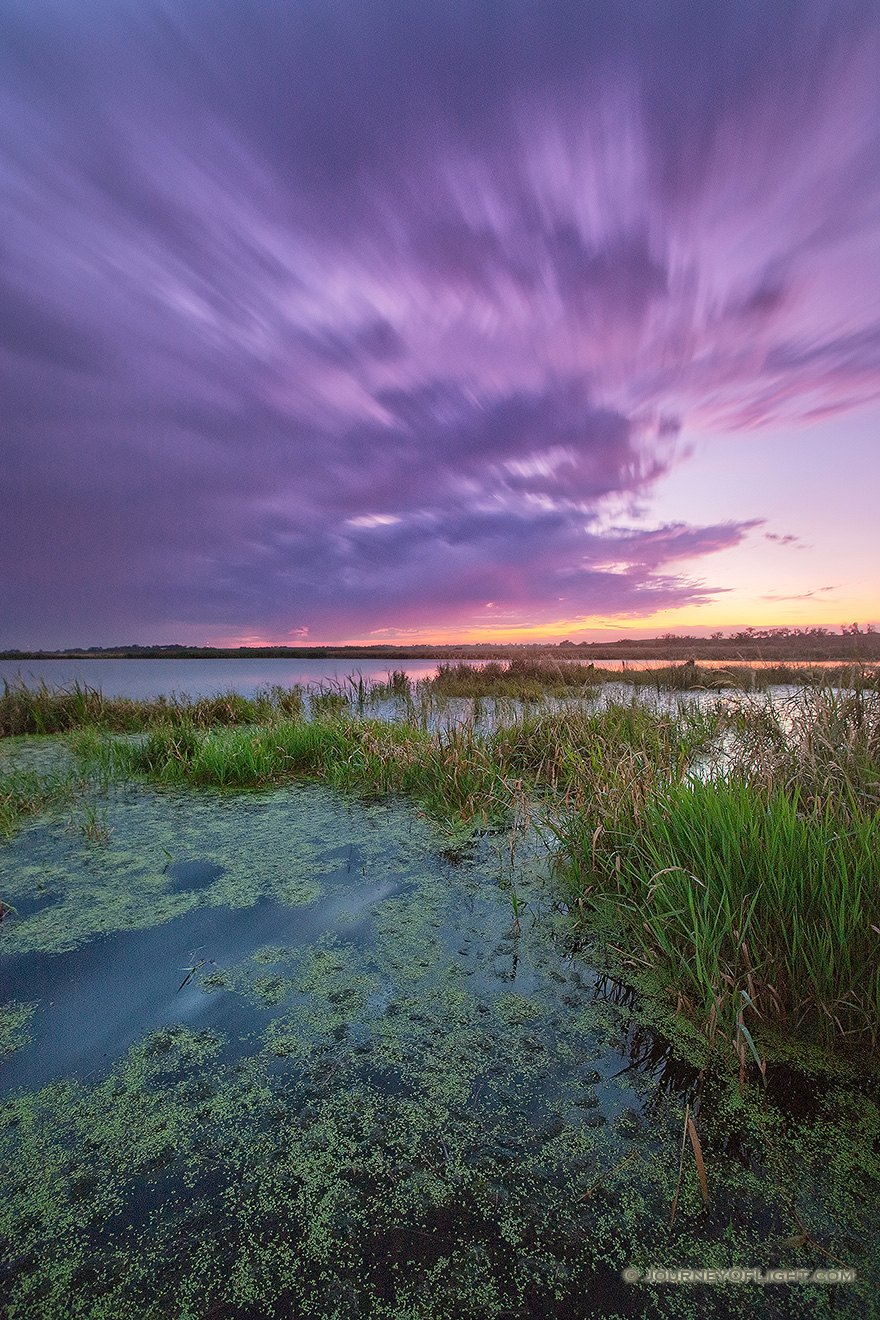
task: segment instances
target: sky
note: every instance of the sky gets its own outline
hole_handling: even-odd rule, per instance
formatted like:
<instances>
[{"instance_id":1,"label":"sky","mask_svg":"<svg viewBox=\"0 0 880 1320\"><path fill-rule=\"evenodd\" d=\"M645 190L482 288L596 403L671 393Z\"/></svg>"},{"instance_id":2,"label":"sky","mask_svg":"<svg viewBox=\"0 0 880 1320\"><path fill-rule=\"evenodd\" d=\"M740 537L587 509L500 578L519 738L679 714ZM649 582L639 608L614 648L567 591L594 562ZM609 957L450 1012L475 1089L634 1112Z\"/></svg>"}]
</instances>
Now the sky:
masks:
<instances>
[{"instance_id":1,"label":"sky","mask_svg":"<svg viewBox=\"0 0 880 1320\"><path fill-rule=\"evenodd\" d=\"M133 643L266 644L582 639L880 621L880 5L866 0L215 0L0 0L0 647L28 649Z\"/></svg>"}]
</instances>

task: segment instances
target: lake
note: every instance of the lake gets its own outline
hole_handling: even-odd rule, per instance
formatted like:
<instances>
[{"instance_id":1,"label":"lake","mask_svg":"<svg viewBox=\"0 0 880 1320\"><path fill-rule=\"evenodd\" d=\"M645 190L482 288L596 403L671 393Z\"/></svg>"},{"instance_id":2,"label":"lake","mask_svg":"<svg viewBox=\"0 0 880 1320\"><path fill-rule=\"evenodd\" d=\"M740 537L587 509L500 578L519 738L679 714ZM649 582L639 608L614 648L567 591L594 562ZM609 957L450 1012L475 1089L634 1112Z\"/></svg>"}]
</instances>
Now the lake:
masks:
<instances>
[{"instance_id":1,"label":"lake","mask_svg":"<svg viewBox=\"0 0 880 1320\"><path fill-rule=\"evenodd\" d=\"M268 684L286 687L342 683L350 675L361 675L365 681L385 681L391 671L403 671L414 681L435 675L439 662L435 660L416 660L256 659L121 659L88 657L79 659L0 660L0 684L21 679L31 688L42 682L55 689L77 683L100 691L108 697L152 698L163 694L184 693L194 698L234 690L247 697ZM599 660L596 666L612 670L653 668L669 663L655 660ZM732 661L700 661L702 668L727 668ZM818 662L818 666L836 666L840 662ZM760 662L750 667L760 668Z\"/></svg>"},{"instance_id":2,"label":"lake","mask_svg":"<svg viewBox=\"0 0 880 1320\"><path fill-rule=\"evenodd\" d=\"M42 682L53 688L78 683L101 691L108 697L150 698L165 694L184 693L195 698L233 690L251 697L257 689L272 685L290 687L343 682L350 674L361 674L366 681L385 681L391 670L403 670L414 680L432 676L437 672L437 661L398 661L372 660L359 662L319 659L136 659L85 658L70 660L0 661L0 684L22 678L30 688Z\"/></svg>"}]
</instances>

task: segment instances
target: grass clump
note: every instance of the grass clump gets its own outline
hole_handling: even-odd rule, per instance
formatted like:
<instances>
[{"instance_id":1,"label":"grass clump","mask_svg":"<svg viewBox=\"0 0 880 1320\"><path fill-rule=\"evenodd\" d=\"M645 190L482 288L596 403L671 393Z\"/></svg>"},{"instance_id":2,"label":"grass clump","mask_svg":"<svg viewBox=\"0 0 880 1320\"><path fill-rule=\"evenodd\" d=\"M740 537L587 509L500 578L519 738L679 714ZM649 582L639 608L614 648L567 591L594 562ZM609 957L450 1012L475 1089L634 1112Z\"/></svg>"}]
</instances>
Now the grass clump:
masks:
<instances>
[{"instance_id":1,"label":"grass clump","mask_svg":"<svg viewBox=\"0 0 880 1320\"><path fill-rule=\"evenodd\" d=\"M740 1048L756 1021L812 1036L823 1045L877 1045L880 1034L880 968L876 955L880 916L880 694L869 688L841 689L805 688L785 700L716 707L722 738L715 746L715 770L696 778L685 757L666 760L654 749L645 762L637 755L611 775L584 773L578 794L557 802L552 826L558 846L556 861L579 909L618 931L630 967L650 968L702 1022L711 1036L722 1025Z\"/></svg>"},{"instance_id":2,"label":"grass clump","mask_svg":"<svg viewBox=\"0 0 880 1320\"><path fill-rule=\"evenodd\" d=\"M651 968L701 1020L711 1036L720 1025L739 1046L745 1017L807 1033L825 1044L877 1044L880 1033L880 968L876 956L880 922L880 817L853 792L804 797L802 785L814 763L789 780L772 781L763 762L747 767L742 762L724 776L644 785L634 778L625 792L599 794L591 806L558 810L553 828L559 847L556 867L566 878L578 908L619 931L629 965Z\"/></svg>"},{"instance_id":3,"label":"grass clump","mask_svg":"<svg viewBox=\"0 0 880 1320\"><path fill-rule=\"evenodd\" d=\"M224 788L268 786L297 778L313 778L342 789L373 794L403 794L413 797L436 819L448 825L462 824L495 828L510 821L528 796L566 795L568 801L583 801L586 795L609 791L624 777L645 783L659 775L680 775L715 732L716 720L694 711L660 717L637 702L612 704L597 714L576 707L565 713L521 714L510 722L480 731L471 721L431 729L414 718L392 721L358 717L345 706L312 704L311 717L264 726L200 728L194 724L158 725L139 740L108 739L92 730L81 734L75 746L88 771L110 778L138 775L169 784L189 783Z\"/></svg>"},{"instance_id":4,"label":"grass clump","mask_svg":"<svg viewBox=\"0 0 880 1320\"><path fill-rule=\"evenodd\" d=\"M650 782L679 778L698 755L709 747L718 730L717 717L710 711L686 709L673 713L660 713L636 698L630 701L610 703L597 712L576 706L564 711L524 713L510 723L497 727L492 737L493 753L508 775L538 788L545 795L562 795L567 805L581 805L602 795L615 795L633 780L639 782L642 792Z\"/></svg>"},{"instance_id":5,"label":"grass clump","mask_svg":"<svg viewBox=\"0 0 880 1320\"><path fill-rule=\"evenodd\" d=\"M481 664L471 664L464 662L441 664L435 677L429 681L429 688L440 696L469 698L496 697L520 700L541 700L547 696L572 695L584 696L595 690L599 682L594 665L554 659L550 657L515 657L504 662L491 661Z\"/></svg>"},{"instance_id":6,"label":"grass clump","mask_svg":"<svg viewBox=\"0 0 880 1320\"><path fill-rule=\"evenodd\" d=\"M350 681L357 691L359 698L363 699L365 688L370 700L378 701L387 700L412 700L413 686L412 681L405 671L392 671L388 674L386 682L372 681L367 688L362 678Z\"/></svg>"},{"instance_id":7,"label":"grass clump","mask_svg":"<svg viewBox=\"0 0 880 1320\"><path fill-rule=\"evenodd\" d=\"M438 820L497 826L507 819L510 803L499 768L492 760L488 745L467 725L431 732L411 724L357 718L348 714L329 719L324 716L259 728L200 730L192 726L154 728L141 742L93 738L79 742L79 751L88 766L109 776L142 775L161 782L234 787L262 787L294 778L316 779L342 789L379 794L405 794L414 797Z\"/></svg>"},{"instance_id":8,"label":"grass clump","mask_svg":"<svg viewBox=\"0 0 880 1320\"><path fill-rule=\"evenodd\" d=\"M8 682L4 680L2 697L0 695L0 736L6 737L30 734L53 734L103 721L108 705L107 699L99 692L76 683L66 688L52 688L43 682L33 689L27 687L23 681ZM125 702L126 706L138 704Z\"/></svg>"},{"instance_id":9,"label":"grass clump","mask_svg":"<svg viewBox=\"0 0 880 1320\"><path fill-rule=\"evenodd\" d=\"M0 737L62 733L94 727L120 733L135 733L159 725L193 725L200 728L276 722L300 714L303 708L303 691L297 687L286 689L277 685L261 689L251 699L231 691L193 701L183 693L157 697L150 700L136 700L124 697L108 698L99 691L76 682L66 687L53 688L43 682L31 689L22 681L4 681L0 704Z\"/></svg>"},{"instance_id":10,"label":"grass clump","mask_svg":"<svg viewBox=\"0 0 880 1320\"><path fill-rule=\"evenodd\" d=\"M60 773L47 775L17 767L0 773L0 835L8 837L18 828L24 818L36 815L50 807L70 804L76 798L76 787L71 777Z\"/></svg>"},{"instance_id":11,"label":"grass clump","mask_svg":"<svg viewBox=\"0 0 880 1320\"><path fill-rule=\"evenodd\" d=\"M692 659L683 663L647 668L633 668L624 663L621 670L596 670L598 682L623 682L634 687L652 687L659 691L718 691L730 689L746 692L767 692L774 687L786 686L822 689L876 688L880 672L876 666L853 663L836 666L773 664L732 664L724 667L701 665Z\"/></svg>"},{"instance_id":12,"label":"grass clump","mask_svg":"<svg viewBox=\"0 0 880 1320\"><path fill-rule=\"evenodd\" d=\"M309 713L316 718L332 718L340 715L349 709L350 695L342 690L334 688L324 688L309 694Z\"/></svg>"},{"instance_id":13,"label":"grass clump","mask_svg":"<svg viewBox=\"0 0 880 1320\"><path fill-rule=\"evenodd\" d=\"M431 692L441 696L470 698L493 697L535 701L551 696L594 696L603 684L611 683L671 692L736 690L746 692L765 692L777 686L824 689L877 689L880 678L880 667L853 663L831 667L781 664L732 664L724 667L701 665L694 660L645 668L623 664L619 670L549 656L521 657L478 664L464 662L441 664L435 677L424 684Z\"/></svg>"},{"instance_id":14,"label":"grass clump","mask_svg":"<svg viewBox=\"0 0 880 1320\"><path fill-rule=\"evenodd\" d=\"M782 702L735 707L726 714L728 733L725 752L732 765L747 767L750 779L767 790L776 785L799 795L806 805L818 807L833 803L837 811L876 811L880 805L880 692L862 687L842 691L827 687L801 690Z\"/></svg>"}]
</instances>

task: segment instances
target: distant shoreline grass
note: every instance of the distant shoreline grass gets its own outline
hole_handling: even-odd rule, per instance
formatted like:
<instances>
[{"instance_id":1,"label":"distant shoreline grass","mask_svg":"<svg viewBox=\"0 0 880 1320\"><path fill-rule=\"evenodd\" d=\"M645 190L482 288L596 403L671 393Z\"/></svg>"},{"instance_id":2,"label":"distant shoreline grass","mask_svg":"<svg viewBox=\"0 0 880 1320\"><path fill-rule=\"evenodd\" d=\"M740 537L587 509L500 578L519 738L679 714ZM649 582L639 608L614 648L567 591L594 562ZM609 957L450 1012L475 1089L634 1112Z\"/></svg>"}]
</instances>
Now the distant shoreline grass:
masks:
<instances>
[{"instance_id":1,"label":"distant shoreline grass","mask_svg":"<svg viewBox=\"0 0 880 1320\"><path fill-rule=\"evenodd\" d=\"M270 723L300 715L304 708L364 706L391 699L505 698L517 701L542 701L551 696L587 697L609 682L664 692L705 691L764 692L775 686L880 690L880 666L852 662L831 668L780 664L705 667L690 661L651 668L606 669L575 660L538 656L475 663L464 661L440 663L435 677L413 681L403 670L389 671L387 682L365 680L356 673L341 681L308 687L267 685L248 698L234 691L193 699L181 693L147 699L105 696L99 690L77 681L55 688L42 681L31 688L22 680L4 681L0 701L0 738L33 734L51 734L92 727L128 734L167 724L193 724L198 727Z\"/></svg>"},{"instance_id":2,"label":"distant shoreline grass","mask_svg":"<svg viewBox=\"0 0 880 1320\"><path fill-rule=\"evenodd\" d=\"M263 723L286 718L303 711L302 690L298 688L267 687L249 698L230 692L193 700L183 694L144 699L105 696L98 690L77 682L62 687L52 687L44 682L30 689L24 682L4 682L0 702L0 738L33 734L42 735L69 732L76 729L99 728L118 733L134 733L158 726L183 724L206 728L218 725Z\"/></svg>"},{"instance_id":3,"label":"distant shoreline grass","mask_svg":"<svg viewBox=\"0 0 880 1320\"><path fill-rule=\"evenodd\" d=\"M585 936L611 941L634 972L647 970L712 1037L719 1033L742 1052L764 1024L832 1046L877 1047L880 1036L880 823L880 693L865 685L850 689L803 687L785 702L719 699L666 712L640 697L646 684L635 685L630 701L591 702L589 684L561 684L573 699L555 706L544 701L561 687L547 680L542 696L533 698L530 685L553 676L520 665L461 673L453 667L432 683L413 684L400 672L381 685L348 684L311 692L268 690L251 700L231 694L209 699L111 702L82 689L59 693L6 688L3 727L70 732L82 775L96 782L142 777L158 783L232 788L268 786L305 778L359 793L409 796L455 836L535 822L553 844L555 873L568 894L573 921ZM46 805L65 788L9 771L0 787L7 819ZM427 717L448 702L469 695L475 709L492 693L496 718L437 725ZM396 718L376 718L370 707L380 701L395 701Z\"/></svg>"},{"instance_id":4,"label":"distant shoreline grass","mask_svg":"<svg viewBox=\"0 0 880 1320\"><path fill-rule=\"evenodd\" d=\"M508 696L521 700L538 699L547 695L571 695L580 690L584 695L610 682L670 692L735 690L746 692L765 691L774 686L866 688L880 688L880 667L853 662L832 667L778 663L707 666L691 661L648 668L609 669L571 659L516 657L505 661L489 661L478 664L462 661L440 664L436 678L427 681L432 689L445 696L474 697Z\"/></svg>"}]
</instances>

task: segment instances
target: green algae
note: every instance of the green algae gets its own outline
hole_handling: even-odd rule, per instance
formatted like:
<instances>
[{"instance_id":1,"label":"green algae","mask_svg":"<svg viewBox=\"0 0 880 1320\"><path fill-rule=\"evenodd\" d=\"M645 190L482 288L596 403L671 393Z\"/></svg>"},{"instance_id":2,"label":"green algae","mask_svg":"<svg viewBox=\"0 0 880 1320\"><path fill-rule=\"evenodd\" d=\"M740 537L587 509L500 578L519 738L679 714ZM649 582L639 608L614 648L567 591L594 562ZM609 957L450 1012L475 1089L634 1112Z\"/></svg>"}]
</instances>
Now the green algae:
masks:
<instances>
[{"instance_id":1,"label":"green algae","mask_svg":"<svg viewBox=\"0 0 880 1320\"><path fill-rule=\"evenodd\" d=\"M22 1002L10 1001L0 1005L0 1058L10 1054L28 1044L31 1038L28 1028L28 1024L38 1006L38 1001Z\"/></svg>"},{"instance_id":2,"label":"green algae","mask_svg":"<svg viewBox=\"0 0 880 1320\"><path fill-rule=\"evenodd\" d=\"M145 929L178 917L201 904L244 908L266 897L294 907L315 903L324 891L324 877L339 870L341 858L353 848L351 819L347 811L304 788L236 796L167 791L118 792L109 796L105 809L112 834L108 843L85 843L60 820L31 825L0 853L0 890L9 906L41 904L23 919L4 922L3 947L7 953L56 952L74 948L98 934L129 929ZM407 854L406 840L391 847L378 845L368 826L354 833L360 873L384 874ZM221 873L207 888L176 890L168 874L176 859L194 857L216 866Z\"/></svg>"},{"instance_id":3,"label":"green algae","mask_svg":"<svg viewBox=\"0 0 880 1320\"><path fill-rule=\"evenodd\" d=\"M754 1102L727 1095L701 1123L715 1205L704 1212L694 1178L685 1186L679 1230L667 1230L681 1112L670 1102L649 1127L636 1115L595 1123L596 1106L564 1108L548 1096L530 1113L546 1067L505 1040L499 1018L467 995L445 995L436 1006L444 1027L441 1055L414 1045L424 1034L425 997L402 1003L393 1032L407 1048L390 1064L304 1031L297 1057L279 1059L271 1044L236 1062L226 1062L219 1038L178 1030L159 1033L138 1045L107 1079L91 1087L68 1083L7 1101L0 1112L0 1154L9 1194L0 1220L14 1263L8 1315L22 1317L203 1316L210 1305L258 1306L260 1315L507 1316L535 1297L548 1315L568 1299L587 1297L598 1273L654 1264L716 1266L803 1262L811 1254L773 1246L791 1235L789 1196L796 1183L802 1217L817 1240L859 1265L876 1223L876 1161L868 1168L854 1141L839 1143L830 1169L827 1154L845 1098L832 1093L816 1119L793 1140L782 1117L763 1111L754 1139L758 1155L777 1152L778 1168L744 1167L715 1148L716 1133L756 1117ZM695 1301L685 1290L660 1290L645 1314L773 1315L832 1315L830 1290L814 1288L758 1311L749 1292L728 1288ZM859 1286L838 1292L833 1315L869 1315L869 1295ZM499 1068L503 1086L474 1097L474 1083ZM582 1072L580 1094L593 1087L594 1069ZM334 986L344 969L329 949ZM612 1170L636 1150L637 1158L615 1177ZM844 1211L847 1228L831 1222Z\"/></svg>"},{"instance_id":4,"label":"green algae","mask_svg":"<svg viewBox=\"0 0 880 1320\"><path fill-rule=\"evenodd\" d=\"M0 773L6 774L23 771L46 775L54 774L74 768L75 760L67 739L56 735L35 736L31 735L12 737L0 740Z\"/></svg>"},{"instance_id":5,"label":"green algae","mask_svg":"<svg viewBox=\"0 0 880 1320\"><path fill-rule=\"evenodd\" d=\"M195 972L196 985L257 1007L262 1016L251 1035L227 1036L175 1026L147 1036L96 1081L64 1081L10 1097L0 1107L0 1172L7 1192L0 1215L6 1265L0 1287L9 1320L101 1320L125 1314L156 1318L316 1316L330 1320L577 1315L847 1317L871 1316L880 1220L880 1126L876 1098L839 1078L818 1085L808 1113L794 1117L754 1084L740 1090L725 1072L705 1073L697 1116L712 1196L704 1208L692 1164L686 1166L676 1226L669 1230L685 1104L697 1082L671 1085L635 1063L657 1007L603 989L571 943L568 915L554 910L541 843L522 839L504 867L488 839L439 862L437 833L405 805L350 803L320 788L242 795L117 790L106 798L110 843L90 843L55 821L27 829L3 853L2 883L49 907L2 928L6 950L62 952L106 931L146 928L202 906L244 907L266 897L305 905L338 891L336 928L300 947L266 943L234 966ZM820 1246L859 1271L852 1287L718 1288L629 1287L618 1278L623 1267L826 1265L817 1247L791 1247L800 1220ZM187 857L221 869L207 887L174 892L168 874ZM508 893L513 880L524 911L515 926Z\"/></svg>"}]
</instances>

